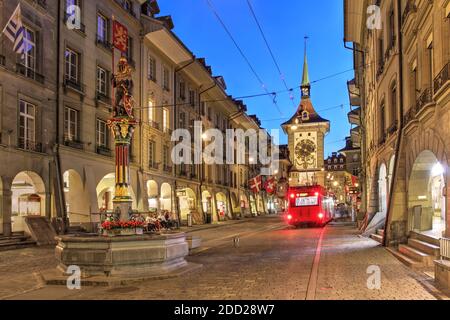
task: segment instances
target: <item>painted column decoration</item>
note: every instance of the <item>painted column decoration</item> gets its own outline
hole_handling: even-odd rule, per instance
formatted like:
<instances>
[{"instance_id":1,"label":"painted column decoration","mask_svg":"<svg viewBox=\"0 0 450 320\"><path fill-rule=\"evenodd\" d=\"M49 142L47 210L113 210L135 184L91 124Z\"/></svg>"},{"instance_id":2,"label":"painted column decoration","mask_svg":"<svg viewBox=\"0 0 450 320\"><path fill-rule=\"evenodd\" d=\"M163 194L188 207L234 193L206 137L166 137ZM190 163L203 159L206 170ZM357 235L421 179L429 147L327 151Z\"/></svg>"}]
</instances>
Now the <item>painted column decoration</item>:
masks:
<instances>
[{"instance_id":1,"label":"painted column decoration","mask_svg":"<svg viewBox=\"0 0 450 320\"><path fill-rule=\"evenodd\" d=\"M119 215L120 212L120 219L125 221L129 220L132 209L132 199L130 189L130 148L135 126L138 122L133 115L134 100L132 93L133 87L132 72L127 60L125 57L121 57L118 64L118 72L112 76L112 86L116 89L113 116L108 122L108 125L114 135L116 167L115 172L115 193L113 201L114 205L114 211Z\"/></svg>"}]
</instances>

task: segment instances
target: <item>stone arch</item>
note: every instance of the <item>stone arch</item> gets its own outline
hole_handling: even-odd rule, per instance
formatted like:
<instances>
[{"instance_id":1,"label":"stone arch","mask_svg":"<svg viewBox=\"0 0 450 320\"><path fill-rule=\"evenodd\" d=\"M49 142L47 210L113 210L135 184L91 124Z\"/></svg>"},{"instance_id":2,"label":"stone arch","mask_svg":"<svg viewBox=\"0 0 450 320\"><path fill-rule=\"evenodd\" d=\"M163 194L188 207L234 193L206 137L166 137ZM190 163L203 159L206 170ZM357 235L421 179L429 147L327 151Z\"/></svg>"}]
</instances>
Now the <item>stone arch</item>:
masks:
<instances>
[{"instance_id":1,"label":"stone arch","mask_svg":"<svg viewBox=\"0 0 450 320\"><path fill-rule=\"evenodd\" d=\"M159 188L158 183L154 180L148 180L146 184L148 203L148 207L150 212L155 212L159 210L160 208Z\"/></svg>"},{"instance_id":2,"label":"stone arch","mask_svg":"<svg viewBox=\"0 0 450 320\"><path fill-rule=\"evenodd\" d=\"M168 183L163 183L161 184L160 201L160 209L163 210L167 210L171 212L172 212L173 208L172 205L172 186Z\"/></svg>"},{"instance_id":3,"label":"stone arch","mask_svg":"<svg viewBox=\"0 0 450 320\"><path fill-rule=\"evenodd\" d=\"M12 189L12 215L11 219L13 232L22 232L26 230L25 217L30 216L44 216L46 208L46 188L43 180L40 175L32 171L22 171L15 176L12 182L11 191Z\"/></svg>"},{"instance_id":4,"label":"stone arch","mask_svg":"<svg viewBox=\"0 0 450 320\"><path fill-rule=\"evenodd\" d=\"M109 173L102 178L98 183L96 189L98 208L102 211L111 211L114 209L112 200L113 201L115 189L115 173ZM130 185L129 189L131 194L132 200L132 207L134 211L137 208L136 203L136 197L133 189Z\"/></svg>"},{"instance_id":5,"label":"stone arch","mask_svg":"<svg viewBox=\"0 0 450 320\"><path fill-rule=\"evenodd\" d=\"M82 178L80 174L74 169L69 169L63 173L64 194L65 196L66 208L68 217L71 224L89 223L91 219L90 214L89 201L89 197Z\"/></svg>"},{"instance_id":6,"label":"stone arch","mask_svg":"<svg viewBox=\"0 0 450 320\"><path fill-rule=\"evenodd\" d=\"M446 228L447 212L447 200L445 196L446 182L448 177L446 169L437 157L435 153L430 150L423 150L415 159L409 176L407 197L408 205L408 224L409 230L431 233L434 236L441 237Z\"/></svg>"},{"instance_id":7,"label":"stone arch","mask_svg":"<svg viewBox=\"0 0 450 320\"><path fill-rule=\"evenodd\" d=\"M387 167L386 165L383 161L380 166L378 172L378 212L382 213L385 217L387 213L388 197L388 183L387 178L388 180Z\"/></svg>"},{"instance_id":8,"label":"stone arch","mask_svg":"<svg viewBox=\"0 0 450 320\"><path fill-rule=\"evenodd\" d=\"M393 154L390 159L389 162L388 169L387 184L388 188L388 192L389 194L392 190L393 188L392 181L393 183L393 178L395 167L395 154Z\"/></svg>"},{"instance_id":9,"label":"stone arch","mask_svg":"<svg viewBox=\"0 0 450 320\"><path fill-rule=\"evenodd\" d=\"M418 137L410 137L410 141L408 151L409 158L408 156L407 160L408 176L410 176L414 163L419 156L422 151L428 150L432 152L447 171L448 165L448 159L445 144L441 138L434 130L431 129L424 132L421 130L417 133Z\"/></svg>"},{"instance_id":10,"label":"stone arch","mask_svg":"<svg viewBox=\"0 0 450 320\"><path fill-rule=\"evenodd\" d=\"M217 215L219 218L219 220L224 220L227 215L228 217L229 211L229 209L227 203L228 203L227 200L226 194L223 192L217 192L215 197L216 199L216 203Z\"/></svg>"}]
</instances>

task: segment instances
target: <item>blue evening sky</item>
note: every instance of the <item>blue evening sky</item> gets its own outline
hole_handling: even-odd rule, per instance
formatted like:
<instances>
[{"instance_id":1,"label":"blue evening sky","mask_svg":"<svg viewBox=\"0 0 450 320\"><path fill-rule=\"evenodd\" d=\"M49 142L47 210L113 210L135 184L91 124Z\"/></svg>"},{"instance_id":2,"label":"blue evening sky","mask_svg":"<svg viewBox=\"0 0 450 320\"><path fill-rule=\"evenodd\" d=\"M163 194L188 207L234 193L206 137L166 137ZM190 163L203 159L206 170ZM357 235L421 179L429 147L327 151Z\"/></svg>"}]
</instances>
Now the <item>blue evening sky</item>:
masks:
<instances>
[{"instance_id":1,"label":"blue evening sky","mask_svg":"<svg viewBox=\"0 0 450 320\"><path fill-rule=\"evenodd\" d=\"M289 88L298 87L301 82L305 34L309 37L308 46L308 54L311 82L352 68L352 53L343 47L343 5L341 0L250 0L284 75ZM223 75L227 84L229 93L235 98L265 92L209 8L206 0L158 0L162 15L171 15L175 25L174 31L197 57L205 57L208 64L212 66L214 75ZM211 0L223 20L267 87L269 92L285 90L283 83L266 47L248 7L247 0ZM349 104L346 82L352 78L352 71L329 79L312 84L312 101L317 111L344 104L343 109L339 108L321 112L321 116L331 121L331 133L326 137L325 156L346 146L344 140L349 133L350 126L347 120ZM288 142L279 125L293 115L300 101L300 91L295 89L295 107L289 98L289 93L284 93L277 96L277 101L282 113L277 110L270 97L260 97L245 100L249 114L256 114L262 121L262 126L268 129L280 129L280 144Z\"/></svg>"}]
</instances>

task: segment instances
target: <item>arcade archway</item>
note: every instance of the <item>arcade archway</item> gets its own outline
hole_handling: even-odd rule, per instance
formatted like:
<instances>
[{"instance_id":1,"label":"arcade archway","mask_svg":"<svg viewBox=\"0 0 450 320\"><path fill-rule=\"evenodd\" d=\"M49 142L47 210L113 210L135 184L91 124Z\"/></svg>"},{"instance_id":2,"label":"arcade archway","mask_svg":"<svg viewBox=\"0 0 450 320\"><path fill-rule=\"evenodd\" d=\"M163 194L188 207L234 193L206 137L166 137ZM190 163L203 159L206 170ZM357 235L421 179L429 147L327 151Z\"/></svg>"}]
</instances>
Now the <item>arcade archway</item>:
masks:
<instances>
[{"instance_id":1,"label":"arcade archway","mask_svg":"<svg viewBox=\"0 0 450 320\"><path fill-rule=\"evenodd\" d=\"M156 212L160 209L159 192L159 188L157 182L153 180L149 180L148 182L147 180L147 189L148 203L148 207L150 212Z\"/></svg>"},{"instance_id":2,"label":"arcade archway","mask_svg":"<svg viewBox=\"0 0 450 320\"><path fill-rule=\"evenodd\" d=\"M220 221L225 220L226 216L228 216L229 212L229 209L227 205L227 199L225 194L221 192L220 192L216 194L216 202L217 214L219 218Z\"/></svg>"},{"instance_id":3,"label":"arcade archway","mask_svg":"<svg viewBox=\"0 0 450 320\"><path fill-rule=\"evenodd\" d=\"M430 151L423 151L417 158L414 163L410 177L408 187L408 199L409 221L410 229L415 231L429 234L440 238L445 230L446 203L445 196L445 180L446 175L444 167L438 160L436 156Z\"/></svg>"},{"instance_id":4,"label":"arcade archway","mask_svg":"<svg viewBox=\"0 0 450 320\"><path fill-rule=\"evenodd\" d=\"M110 212L114 210L113 201L115 189L115 173L110 173L101 179L96 188L98 205L100 212ZM136 197L132 188L130 187L130 191L132 199L132 208L135 209L137 208L136 203Z\"/></svg>"},{"instance_id":5,"label":"arcade archway","mask_svg":"<svg viewBox=\"0 0 450 320\"><path fill-rule=\"evenodd\" d=\"M182 221L188 221L188 215L191 215L191 218L197 212L196 203L196 197L195 193L192 189L188 188L185 188L185 189L178 191L179 204L180 212L180 217Z\"/></svg>"},{"instance_id":6,"label":"arcade archway","mask_svg":"<svg viewBox=\"0 0 450 320\"><path fill-rule=\"evenodd\" d=\"M206 190L202 192L202 209L204 214L206 215L207 223L211 223L212 222L213 208L213 201L211 193L208 191Z\"/></svg>"},{"instance_id":7,"label":"arcade archway","mask_svg":"<svg viewBox=\"0 0 450 320\"><path fill-rule=\"evenodd\" d=\"M29 171L25 171L16 175L13 181L11 191L12 189L12 232L21 232L25 231L25 218L28 216L45 216L45 185L41 177L36 173Z\"/></svg>"},{"instance_id":8,"label":"arcade archway","mask_svg":"<svg viewBox=\"0 0 450 320\"><path fill-rule=\"evenodd\" d=\"M90 223L90 213L88 197L85 190L81 176L74 170L68 170L63 174L64 190L66 205L66 209L69 220L71 224L84 223Z\"/></svg>"},{"instance_id":9,"label":"arcade archway","mask_svg":"<svg viewBox=\"0 0 450 320\"><path fill-rule=\"evenodd\" d=\"M386 216L387 212L387 198L388 200L387 193L388 193L387 170L386 165L383 163L380 167L379 171L378 188L379 211L381 213L385 216Z\"/></svg>"},{"instance_id":10,"label":"arcade archway","mask_svg":"<svg viewBox=\"0 0 450 320\"><path fill-rule=\"evenodd\" d=\"M161 186L161 190L160 207L161 210L166 210L170 212L172 212L172 189L171 185L167 183L163 183Z\"/></svg>"}]
</instances>

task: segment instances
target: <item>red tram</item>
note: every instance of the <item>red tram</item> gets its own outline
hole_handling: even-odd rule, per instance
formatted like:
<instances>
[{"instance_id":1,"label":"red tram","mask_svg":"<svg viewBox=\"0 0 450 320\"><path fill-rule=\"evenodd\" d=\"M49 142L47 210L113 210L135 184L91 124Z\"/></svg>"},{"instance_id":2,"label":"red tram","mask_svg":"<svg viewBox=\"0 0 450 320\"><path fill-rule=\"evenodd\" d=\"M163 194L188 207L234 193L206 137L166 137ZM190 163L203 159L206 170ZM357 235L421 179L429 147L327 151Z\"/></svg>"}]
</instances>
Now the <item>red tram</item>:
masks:
<instances>
[{"instance_id":1,"label":"red tram","mask_svg":"<svg viewBox=\"0 0 450 320\"><path fill-rule=\"evenodd\" d=\"M313 225L323 227L332 220L334 212L334 199L328 196L326 189L321 186L307 186L303 187L290 187L287 194L288 200L288 207L285 215L285 219L288 224L297 227L303 225Z\"/></svg>"}]
</instances>

